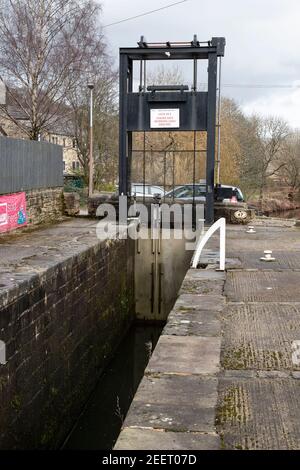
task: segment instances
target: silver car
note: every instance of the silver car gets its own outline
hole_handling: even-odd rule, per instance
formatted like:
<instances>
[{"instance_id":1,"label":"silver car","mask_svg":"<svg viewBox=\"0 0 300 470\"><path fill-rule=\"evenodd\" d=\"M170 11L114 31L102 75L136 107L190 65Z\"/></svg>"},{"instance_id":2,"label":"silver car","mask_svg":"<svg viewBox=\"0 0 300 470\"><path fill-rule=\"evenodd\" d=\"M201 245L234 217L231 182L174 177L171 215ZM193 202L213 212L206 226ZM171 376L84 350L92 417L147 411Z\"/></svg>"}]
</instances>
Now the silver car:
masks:
<instances>
[{"instance_id":1,"label":"silver car","mask_svg":"<svg viewBox=\"0 0 300 470\"><path fill-rule=\"evenodd\" d=\"M173 189L165 194L166 199L167 198L178 199L182 200L187 201L193 200L194 189L195 187L195 201L200 202L205 202L206 187L202 184L188 184L186 185L178 186Z\"/></svg>"},{"instance_id":2,"label":"silver car","mask_svg":"<svg viewBox=\"0 0 300 470\"><path fill-rule=\"evenodd\" d=\"M164 190L161 186L147 184L143 185L142 183L132 183L131 188L131 195L134 196L139 197L143 197L145 194L145 197L149 198L153 198L154 195L157 194L161 195L163 198L164 194Z\"/></svg>"},{"instance_id":3,"label":"silver car","mask_svg":"<svg viewBox=\"0 0 300 470\"><path fill-rule=\"evenodd\" d=\"M199 202L205 202L206 196L206 188L205 184L187 184L185 185L177 186L177 187L165 194L165 196L174 199L181 199L185 201L193 199L194 189L195 187L195 200ZM215 189L215 197L216 201L225 203L230 202L244 202L244 197L240 188L234 186L226 185L221 185L220 187Z\"/></svg>"}]
</instances>

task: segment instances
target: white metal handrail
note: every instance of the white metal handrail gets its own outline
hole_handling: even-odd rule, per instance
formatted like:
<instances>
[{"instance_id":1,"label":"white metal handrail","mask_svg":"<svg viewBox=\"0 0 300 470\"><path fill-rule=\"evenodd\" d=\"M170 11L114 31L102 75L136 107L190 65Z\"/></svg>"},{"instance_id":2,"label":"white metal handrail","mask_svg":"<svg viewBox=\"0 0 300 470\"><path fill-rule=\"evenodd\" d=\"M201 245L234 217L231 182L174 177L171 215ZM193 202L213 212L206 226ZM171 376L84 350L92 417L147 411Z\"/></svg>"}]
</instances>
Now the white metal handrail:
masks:
<instances>
[{"instance_id":1,"label":"white metal handrail","mask_svg":"<svg viewBox=\"0 0 300 470\"><path fill-rule=\"evenodd\" d=\"M225 271L225 259L226 237L226 218L221 218L213 224L205 233L204 236L199 239L192 261L192 268L197 268L200 258L203 249L207 242L214 233L220 228L220 261L219 259L220 265L220 271Z\"/></svg>"},{"instance_id":2,"label":"white metal handrail","mask_svg":"<svg viewBox=\"0 0 300 470\"><path fill-rule=\"evenodd\" d=\"M5 365L6 363L6 346L4 342L5 341L0 340L0 365Z\"/></svg>"}]
</instances>

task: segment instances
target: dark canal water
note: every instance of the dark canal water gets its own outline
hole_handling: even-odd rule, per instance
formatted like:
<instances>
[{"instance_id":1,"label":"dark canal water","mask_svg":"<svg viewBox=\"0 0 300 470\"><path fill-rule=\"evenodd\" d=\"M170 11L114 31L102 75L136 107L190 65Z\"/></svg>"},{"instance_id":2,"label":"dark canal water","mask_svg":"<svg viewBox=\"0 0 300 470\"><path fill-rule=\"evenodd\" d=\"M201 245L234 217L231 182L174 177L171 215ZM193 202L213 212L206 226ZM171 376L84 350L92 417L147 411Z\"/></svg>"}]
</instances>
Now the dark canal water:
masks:
<instances>
[{"instance_id":1,"label":"dark canal water","mask_svg":"<svg viewBox=\"0 0 300 470\"><path fill-rule=\"evenodd\" d=\"M63 449L84 450L108 450L112 449L118 437L121 427L140 382L143 377L145 369L162 331L163 325L153 326L144 326L135 325L131 329L118 348L112 360L101 377L95 390L85 408L63 446Z\"/></svg>"}]
</instances>

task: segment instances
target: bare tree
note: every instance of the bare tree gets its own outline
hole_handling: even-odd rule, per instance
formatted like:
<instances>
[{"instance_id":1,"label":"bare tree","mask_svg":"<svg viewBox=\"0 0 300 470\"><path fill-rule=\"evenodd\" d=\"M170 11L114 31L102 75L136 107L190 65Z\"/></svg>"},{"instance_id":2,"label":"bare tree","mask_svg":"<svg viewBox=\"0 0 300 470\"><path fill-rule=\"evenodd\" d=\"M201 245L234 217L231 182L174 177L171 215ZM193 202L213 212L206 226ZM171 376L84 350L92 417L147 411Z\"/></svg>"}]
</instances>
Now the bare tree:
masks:
<instances>
[{"instance_id":1,"label":"bare tree","mask_svg":"<svg viewBox=\"0 0 300 470\"><path fill-rule=\"evenodd\" d=\"M276 117L261 117L255 116L250 119L255 142L252 148L252 168L257 180L257 184L259 191L259 197L260 205L262 206L263 200L268 178L279 174L280 170L285 166L285 162L282 159L282 154L286 140L290 132L289 126L283 119Z\"/></svg>"},{"instance_id":2,"label":"bare tree","mask_svg":"<svg viewBox=\"0 0 300 470\"><path fill-rule=\"evenodd\" d=\"M147 83L153 85L180 85L184 83L184 76L182 70L177 66L166 67L162 64L154 70L156 71L150 70L147 76Z\"/></svg>"},{"instance_id":3,"label":"bare tree","mask_svg":"<svg viewBox=\"0 0 300 470\"><path fill-rule=\"evenodd\" d=\"M94 85L94 118L95 166L95 180L96 187L98 182L111 183L116 180L118 157L118 120L117 97L117 74L113 68L112 61L106 55L102 55L94 67L89 79ZM78 157L86 177L88 176L89 153L89 92L86 81L81 81L79 86L78 86L68 94L68 100L73 111L73 128Z\"/></svg>"},{"instance_id":4,"label":"bare tree","mask_svg":"<svg viewBox=\"0 0 300 470\"><path fill-rule=\"evenodd\" d=\"M227 98L222 98L221 115L221 164L220 168L221 180L222 184L239 185L242 174L242 158L243 152L247 153L247 149L245 145L246 141L243 137L245 126L246 128L246 120L241 110L234 100ZM249 135L247 132L245 135Z\"/></svg>"},{"instance_id":5,"label":"bare tree","mask_svg":"<svg viewBox=\"0 0 300 470\"><path fill-rule=\"evenodd\" d=\"M287 138L282 154L282 161L283 165L280 171L280 175L284 182L289 186L290 190L293 195L300 189L300 132L295 132Z\"/></svg>"},{"instance_id":6,"label":"bare tree","mask_svg":"<svg viewBox=\"0 0 300 470\"><path fill-rule=\"evenodd\" d=\"M2 0L0 12L0 72L3 79L7 84L7 97L10 104L20 109L27 119L21 122L14 119L9 106L4 107L5 115L10 119L28 135L30 139L36 140L41 133L45 132L61 119L65 120L69 110L69 96L77 90L99 63L99 59L105 54L105 44L98 23L100 5L93 0Z\"/></svg>"},{"instance_id":7,"label":"bare tree","mask_svg":"<svg viewBox=\"0 0 300 470\"><path fill-rule=\"evenodd\" d=\"M247 195L247 197L251 197L256 194L260 186L260 176L259 178L261 159L260 155L261 153L261 143L257 127L258 126L257 119L252 117L246 117L241 113L239 121L236 121L234 127L236 130L237 138L239 143L240 149L238 157L238 163L240 178L240 184L243 190Z\"/></svg>"}]
</instances>

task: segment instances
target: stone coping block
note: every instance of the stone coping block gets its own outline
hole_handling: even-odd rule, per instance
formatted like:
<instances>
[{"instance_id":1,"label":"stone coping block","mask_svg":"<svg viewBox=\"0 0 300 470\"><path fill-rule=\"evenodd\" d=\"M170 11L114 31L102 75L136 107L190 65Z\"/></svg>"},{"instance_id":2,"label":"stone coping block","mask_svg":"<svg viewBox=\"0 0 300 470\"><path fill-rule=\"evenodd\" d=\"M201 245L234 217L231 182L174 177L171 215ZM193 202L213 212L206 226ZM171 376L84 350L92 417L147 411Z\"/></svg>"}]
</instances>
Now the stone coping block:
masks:
<instances>
[{"instance_id":1,"label":"stone coping block","mask_svg":"<svg viewBox=\"0 0 300 470\"><path fill-rule=\"evenodd\" d=\"M215 416L215 408L217 401L217 378L213 377L185 376L167 375L161 375L157 376L145 376L139 388L124 424L125 427L137 426L142 428L147 427L170 430L181 432L186 431L215 432L215 426L214 420Z\"/></svg>"},{"instance_id":2,"label":"stone coping block","mask_svg":"<svg viewBox=\"0 0 300 470\"><path fill-rule=\"evenodd\" d=\"M186 336L218 336L221 332L220 320L213 318L216 316L210 312L201 312L193 311L193 313L187 313L179 314L169 317L169 321L164 329L163 334L167 335Z\"/></svg>"},{"instance_id":3,"label":"stone coping block","mask_svg":"<svg viewBox=\"0 0 300 470\"><path fill-rule=\"evenodd\" d=\"M173 310L175 311L190 310L211 310L219 312L222 311L225 305L225 299L222 295L218 295L194 294L181 294L176 303Z\"/></svg>"},{"instance_id":4,"label":"stone coping block","mask_svg":"<svg viewBox=\"0 0 300 470\"><path fill-rule=\"evenodd\" d=\"M168 432L161 430L134 428L126 428L122 430L114 450L183 450L218 450L220 447L220 439L218 435L214 433L209 434L199 433L173 432Z\"/></svg>"},{"instance_id":5,"label":"stone coping block","mask_svg":"<svg viewBox=\"0 0 300 470\"><path fill-rule=\"evenodd\" d=\"M226 275L224 272L207 270L195 269L189 269L185 277L185 281L192 280L200 280L198 281L207 280L212 280L225 281L226 277Z\"/></svg>"},{"instance_id":6,"label":"stone coping block","mask_svg":"<svg viewBox=\"0 0 300 470\"><path fill-rule=\"evenodd\" d=\"M164 373L169 374L215 374L219 372L221 339L216 337L188 337L163 335L160 339L146 370L146 374Z\"/></svg>"}]
</instances>

